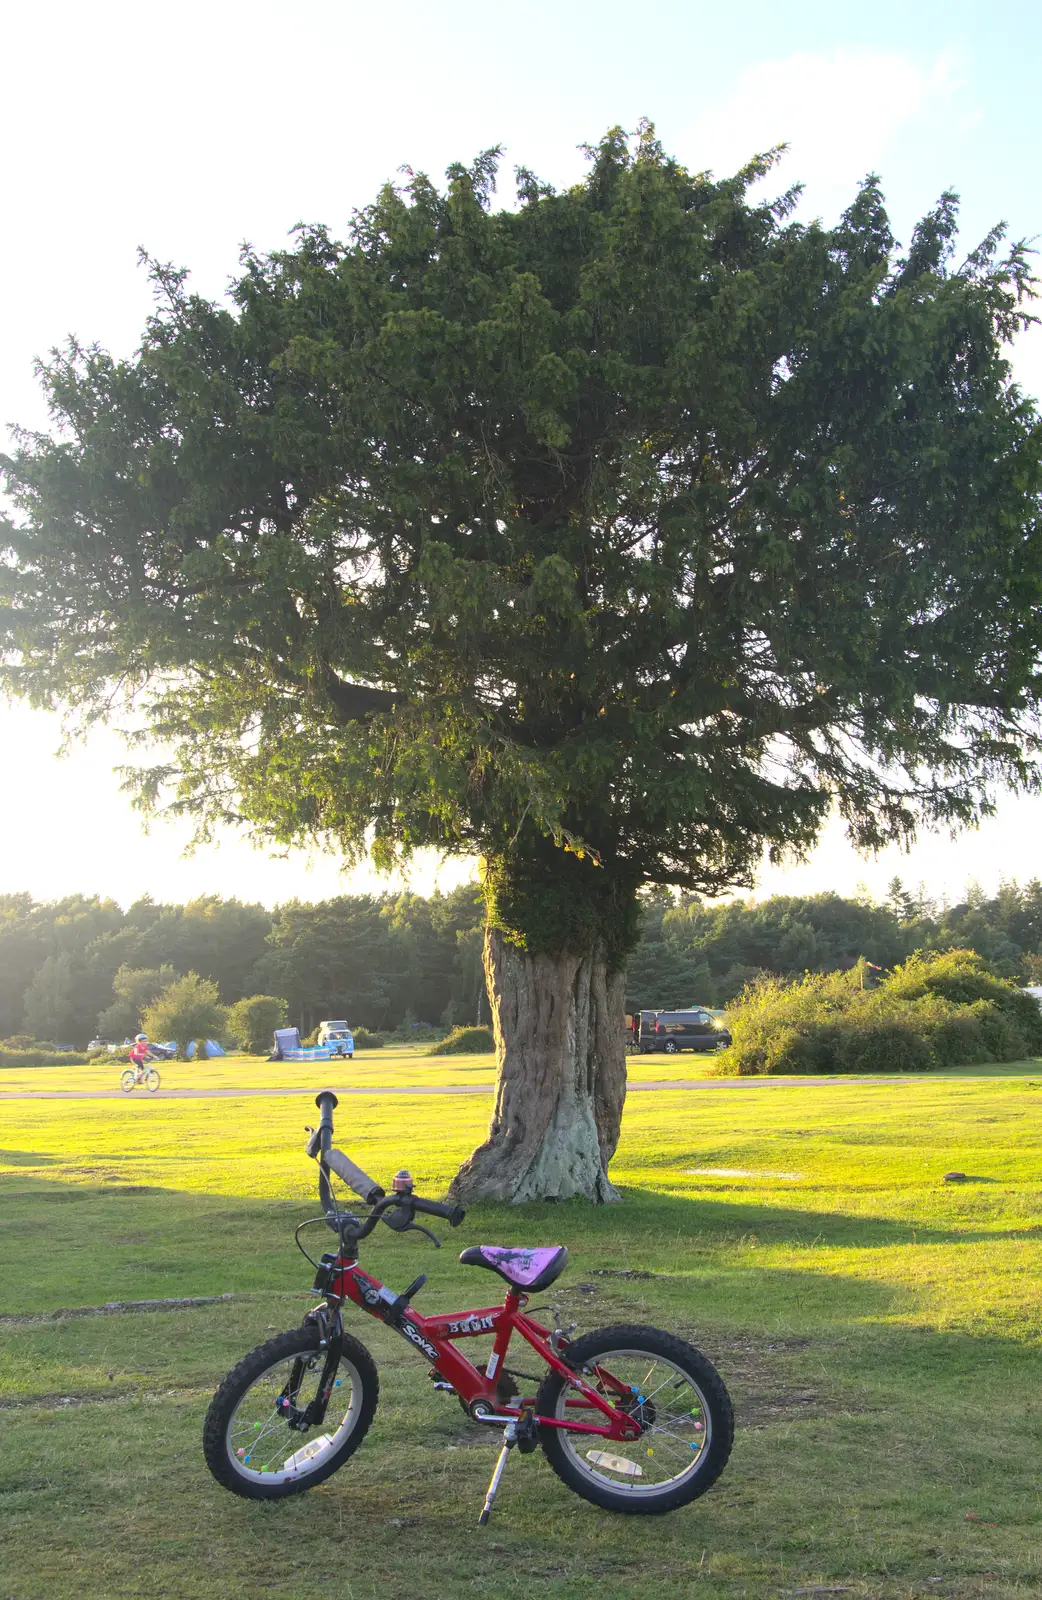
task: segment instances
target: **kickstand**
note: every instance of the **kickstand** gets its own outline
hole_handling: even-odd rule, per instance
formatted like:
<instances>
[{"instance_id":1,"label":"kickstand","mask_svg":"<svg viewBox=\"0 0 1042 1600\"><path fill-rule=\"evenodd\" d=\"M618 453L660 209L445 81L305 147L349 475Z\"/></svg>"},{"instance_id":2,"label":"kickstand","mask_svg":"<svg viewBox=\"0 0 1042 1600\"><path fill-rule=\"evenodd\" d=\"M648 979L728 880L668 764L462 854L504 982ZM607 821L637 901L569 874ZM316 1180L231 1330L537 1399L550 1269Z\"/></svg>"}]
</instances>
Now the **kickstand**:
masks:
<instances>
[{"instance_id":1,"label":"kickstand","mask_svg":"<svg viewBox=\"0 0 1042 1600\"><path fill-rule=\"evenodd\" d=\"M493 1473L486 1496L483 1508L478 1520L480 1527L487 1524L495 1501L501 1479L511 1450L517 1442L517 1423L512 1419L505 1429L504 1442Z\"/></svg>"}]
</instances>

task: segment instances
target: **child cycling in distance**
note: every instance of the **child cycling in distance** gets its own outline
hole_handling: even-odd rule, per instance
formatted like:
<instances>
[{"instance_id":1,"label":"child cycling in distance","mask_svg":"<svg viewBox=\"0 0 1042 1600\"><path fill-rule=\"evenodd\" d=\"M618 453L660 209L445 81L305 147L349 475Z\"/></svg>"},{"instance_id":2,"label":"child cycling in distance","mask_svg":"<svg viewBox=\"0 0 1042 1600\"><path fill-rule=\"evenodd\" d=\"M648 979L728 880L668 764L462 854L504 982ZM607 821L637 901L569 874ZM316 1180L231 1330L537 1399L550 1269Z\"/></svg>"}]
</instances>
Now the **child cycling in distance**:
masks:
<instances>
[{"instance_id":1,"label":"child cycling in distance","mask_svg":"<svg viewBox=\"0 0 1042 1600\"><path fill-rule=\"evenodd\" d=\"M142 1082L146 1070L152 1058L147 1035L140 1032L136 1037L129 1053L129 1060L135 1070L135 1076L138 1083Z\"/></svg>"}]
</instances>

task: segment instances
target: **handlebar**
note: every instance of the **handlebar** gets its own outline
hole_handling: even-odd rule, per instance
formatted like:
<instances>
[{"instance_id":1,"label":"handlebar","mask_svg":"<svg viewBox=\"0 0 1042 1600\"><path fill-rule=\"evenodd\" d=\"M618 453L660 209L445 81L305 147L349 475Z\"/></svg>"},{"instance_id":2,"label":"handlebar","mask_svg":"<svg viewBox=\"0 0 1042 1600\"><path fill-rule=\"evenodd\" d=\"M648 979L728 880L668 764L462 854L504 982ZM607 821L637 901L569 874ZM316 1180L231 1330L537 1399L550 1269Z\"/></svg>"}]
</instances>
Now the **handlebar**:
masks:
<instances>
[{"instance_id":1,"label":"handlebar","mask_svg":"<svg viewBox=\"0 0 1042 1600\"><path fill-rule=\"evenodd\" d=\"M464 1207L458 1204L454 1205L430 1201L414 1195L409 1197L409 1202L416 1211L445 1219L453 1229L460 1225L465 1218L466 1213Z\"/></svg>"},{"instance_id":2,"label":"handlebar","mask_svg":"<svg viewBox=\"0 0 1042 1600\"><path fill-rule=\"evenodd\" d=\"M331 1147L323 1150L321 1157L322 1163L338 1175L364 1203L371 1205L384 1198L385 1194L384 1188L370 1178L340 1150Z\"/></svg>"},{"instance_id":3,"label":"handlebar","mask_svg":"<svg viewBox=\"0 0 1042 1600\"><path fill-rule=\"evenodd\" d=\"M378 1222L387 1212L397 1209L405 1214L404 1222L395 1218L395 1232L410 1226L415 1212L441 1218L454 1228L462 1223L466 1214L464 1207L425 1199L410 1192L386 1194L383 1188L366 1174L341 1151L332 1147L333 1127L332 1111L338 1104L338 1098L332 1090L323 1090L315 1098L321 1114L318 1128L311 1131L306 1153L319 1159L319 1188L322 1204L336 1232L339 1226L331 1219L338 1214L326 1171L335 1172L372 1211L366 1221L351 1228L351 1237L358 1241L372 1232Z\"/></svg>"}]
</instances>

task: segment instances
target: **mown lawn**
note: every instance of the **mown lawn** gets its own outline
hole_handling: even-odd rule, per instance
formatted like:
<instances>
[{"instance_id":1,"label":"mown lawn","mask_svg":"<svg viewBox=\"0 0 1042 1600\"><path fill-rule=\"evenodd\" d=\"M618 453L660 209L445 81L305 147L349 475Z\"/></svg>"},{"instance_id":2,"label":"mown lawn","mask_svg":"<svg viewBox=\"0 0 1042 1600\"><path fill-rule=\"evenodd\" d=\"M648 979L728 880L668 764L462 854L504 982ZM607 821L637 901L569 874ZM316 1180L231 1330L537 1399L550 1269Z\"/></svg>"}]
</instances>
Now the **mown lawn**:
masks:
<instances>
[{"instance_id":1,"label":"mown lawn","mask_svg":"<svg viewBox=\"0 0 1042 1600\"><path fill-rule=\"evenodd\" d=\"M1042 1309L1042 1063L996 1075L824 1082L811 1088L772 1083L632 1095L613 1173L627 1203L594 1211L580 1205L473 1211L440 1254L382 1231L364 1259L395 1288L423 1270L432 1277L417 1304L428 1311L484 1303L492 1280L457 1265L454 1253L472 1241L567 1242L574 1256L557 1301L583 1330L621 1319L656 1322L695 1339L717 1362L736 1399L740 1427L729 1471L706 1498L667 1518L614 1518L569 1495L538 1456L512 1460L490 1528L475 1527L497 1442L468 1424L451 1397L430 1390L422 1361L375 1321L351 1319L381 1364L382 1401L366 1445L329 1484L281 1505L258 1506L229 1497L206 1474L199 1447L200 1420L219 1377L245 1350L301 1316L311 1272L292 1244L293 1226L313 1211L313 1169L302 1154L306 1099L0 1101L0 1600L90 1596L321 1596L389 1600L477 1594L658 1599L839 1593L873 1597L1029 1595L1042 1588ZM484 1096L351 1096L338 1111L338 1142L382 1179L405 1161L428 1192L438 1192L484 1128ZM215 1295L234 1299L169 1313L52 1314L115 1300ZM395 1073L466 1071L470 1060L412 1058L395 1064ZM173 1069L200 1086L241 1065ZM945 1185L952 1168L972 1181Z\"/></svg>"},{"instance_id":2,"label":"mown lawn","mask_svg":"<svg viewBox=\"0 0 1042 1600\"><path fill-rule=\"evenodd\" d=\"M311 1088L316 1078L335 1087L486 1086L491 1090L495 1079L494 1054L431 1056L429 1046L392 1045L376 1050L359 1051L352 1060L325 1063L271 1062L258 1056L232 1055L203 1063L170 1061L156 1063L162 1079L161 1095L169 1091L200 1088ZM81 1066L58 1065L52 1067L0 1068L0 1093L117 1090L125 1061L115 1060ZM656 1054L630 1056L628 1066L632 1082L703 1078L711 1075L718 1064L712 1055L688 1052L672 1056Z\"/></svg>"}]
</instances>

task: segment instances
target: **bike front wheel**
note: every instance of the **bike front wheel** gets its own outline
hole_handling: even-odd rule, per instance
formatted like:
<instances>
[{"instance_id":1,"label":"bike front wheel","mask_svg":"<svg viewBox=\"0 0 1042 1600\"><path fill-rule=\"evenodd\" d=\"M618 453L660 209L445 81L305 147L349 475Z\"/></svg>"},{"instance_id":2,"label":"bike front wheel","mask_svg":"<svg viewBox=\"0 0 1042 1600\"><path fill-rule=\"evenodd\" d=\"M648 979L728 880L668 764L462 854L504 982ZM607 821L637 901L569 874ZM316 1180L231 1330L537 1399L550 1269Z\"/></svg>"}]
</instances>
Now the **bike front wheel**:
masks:
<instances>
[{"instance_id":1,"label":"bike front wheel","mask_svg":"<svg viewBox=\"0 0 1042 1600\"><path fill-rule=\"evenodd\" d=\"M689 1503L709 1489L726 1466L733 1440L733 1412L728 1392L711 1362L694 1347L671 1334L650 1327L624 1325L595 1331L567 1345L565 1359L606 1399L630 1413L642 1428L639 1438L630 1441L602 1440L587 1433L547 1427L541 1429L543 1452L554 1471L570 1489L602 1508L629 1513L659 1514ZM535 1404L538 1414L584 1424L601 1424L605 1418L564 1377L552 1372L542 1381Z\"/></svg>"},{"instance_id":2,"label":"bike front wheel","mask_svg":"<svg viewBox=\"0 0 1042 1600\"><path fill-rule=\"evenodd\" d=\"M132 1091L136 1082L136 1074L133 1069L127 1069L121 1074L120 1081L120 1086L123 1092L128 1093Z\"/></svg>"},{"instance_id":3,"label":"bike front wheel","mask_svg":"<svg viewBox=\"0 0 1042 1600\"><path fill-rule=\"evenodd\" d=\"M338 1364L332 1370L327 1350L321 1347L318 1327L306 1325L275 1337L250 1353L230 1372L216 1392L205 1419L203 1437L205 1459L212 1474L222 1486L246 1498L270 1500L298 1493L327 1479L359 1447L371 1423L378 1399L378 1374L371 1355L359 1341L345 1334ZM308 1425L306 1414L329 1383L333 1387L323 1422Z\"/></svg>"},{"instance_id":4,"label":"bike front wheel","mask_svg":"<svg viewBox=\"0 0 1042 1600\"><path fill-rule=\"evenodd\" d=\"M150 1068L146 1074L144 1080L145 1086L148 1091L154 1093L159 1089L161 1080L160 1075L156 1069Z\"/></svg>"}]
</instances>

